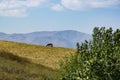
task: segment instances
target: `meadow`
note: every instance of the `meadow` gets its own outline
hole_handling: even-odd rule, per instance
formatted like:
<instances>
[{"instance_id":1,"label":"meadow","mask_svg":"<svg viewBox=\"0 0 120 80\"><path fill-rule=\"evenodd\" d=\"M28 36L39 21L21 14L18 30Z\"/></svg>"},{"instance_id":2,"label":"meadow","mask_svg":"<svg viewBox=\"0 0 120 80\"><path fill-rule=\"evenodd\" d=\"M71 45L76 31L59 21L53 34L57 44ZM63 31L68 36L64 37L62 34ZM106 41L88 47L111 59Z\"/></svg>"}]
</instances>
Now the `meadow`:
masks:
<instances>
[{"instance_id":1,"label":"meadow","mask_svg":"<svg viewBox=\"0 0 120 80\"><path fill-rule=\"evenodd\" d=\"M71 54L75 53L75 50L73 49L57 47L49 47L37 45L28 44L15 42L5 41L0 41L0 80L54 80L57 73L59 69L60 61L61 60L66 56L70 56Z\"/></svg>"}]
</instances>

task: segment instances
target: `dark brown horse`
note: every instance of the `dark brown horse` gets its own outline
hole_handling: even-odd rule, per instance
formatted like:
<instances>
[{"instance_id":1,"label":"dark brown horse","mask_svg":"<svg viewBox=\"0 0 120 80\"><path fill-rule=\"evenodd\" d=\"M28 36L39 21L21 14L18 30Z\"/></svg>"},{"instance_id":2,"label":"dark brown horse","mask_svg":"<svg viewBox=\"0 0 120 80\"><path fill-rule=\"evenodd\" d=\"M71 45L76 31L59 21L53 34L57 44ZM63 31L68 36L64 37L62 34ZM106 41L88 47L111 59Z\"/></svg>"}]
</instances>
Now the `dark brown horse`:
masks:
<instances>
[{"instance_id":1,"label":"dark brown horse","mask_svg":"<svg viewBox=\"0 0 120 80\"><path fill-rule=\"evenodd\" d=\"M51 43L49 43L45 46L48 46L53 47L53 44Z\"/></svg>"}]
</instances>

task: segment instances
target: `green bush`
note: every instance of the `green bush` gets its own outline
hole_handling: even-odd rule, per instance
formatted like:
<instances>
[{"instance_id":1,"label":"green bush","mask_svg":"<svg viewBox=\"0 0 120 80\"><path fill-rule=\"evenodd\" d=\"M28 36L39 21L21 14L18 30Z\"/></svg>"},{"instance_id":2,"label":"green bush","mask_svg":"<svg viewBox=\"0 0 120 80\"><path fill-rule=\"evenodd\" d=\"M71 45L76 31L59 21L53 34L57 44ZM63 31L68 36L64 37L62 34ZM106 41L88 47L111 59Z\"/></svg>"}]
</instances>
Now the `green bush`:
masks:
<instances>
[{"instance_id":1,"label":"green bush","mask_svg":"<svg viewBox=\"0 0 120 80\"><path fill-rule=\"evenodd\" d=\"M80 45L77 42L77 50L75 55L72 55L70 59L66 58L65 61L62 62L61 69L61 80L119 80L120 78L120 29L117 29L117 30L113 32L112 28L106 29L105 28L105 27L100 28L96 27L95 27L93 31L93 38L90 42L86 41Z\"/></svg>"}]
</instances>

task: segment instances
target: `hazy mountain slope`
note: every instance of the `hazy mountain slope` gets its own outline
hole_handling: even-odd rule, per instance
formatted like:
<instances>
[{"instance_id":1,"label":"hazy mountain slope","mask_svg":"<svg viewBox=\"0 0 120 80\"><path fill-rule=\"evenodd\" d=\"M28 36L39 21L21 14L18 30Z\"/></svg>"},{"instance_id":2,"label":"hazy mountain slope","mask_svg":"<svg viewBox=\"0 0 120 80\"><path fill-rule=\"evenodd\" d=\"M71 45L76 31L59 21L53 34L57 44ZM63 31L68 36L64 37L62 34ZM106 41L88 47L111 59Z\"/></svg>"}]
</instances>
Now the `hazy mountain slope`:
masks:
<instances>
[{"instance_id":1,"label":"hazy mountain slope","mask_svg":"<svg viewBox=\"0 0 120 80\"><path fill-rule=\"evenodd\" d=\"M91 35L90 35L76 31L70 30L67 30L63 31L47 31L35 32L24 34L10 34L0 33L0 40L4 40L13 41L26 43L35 44L42 45L46 45L48 43L53 43L54 46L64 47L73 48L75 47L77 42L81 42L80 43L84 41L85 40L89 40L91 39Z\"/></svg>"}]
</instances>

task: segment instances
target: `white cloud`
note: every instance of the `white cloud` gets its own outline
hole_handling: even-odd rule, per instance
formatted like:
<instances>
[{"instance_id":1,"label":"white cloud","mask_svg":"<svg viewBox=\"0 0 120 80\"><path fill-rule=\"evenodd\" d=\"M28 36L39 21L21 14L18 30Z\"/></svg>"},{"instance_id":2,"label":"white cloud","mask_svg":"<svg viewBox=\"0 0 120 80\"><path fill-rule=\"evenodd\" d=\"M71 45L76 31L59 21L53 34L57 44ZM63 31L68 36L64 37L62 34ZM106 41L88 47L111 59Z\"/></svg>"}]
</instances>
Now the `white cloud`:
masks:
<instances>
[{"instance_id":1,"label":"white cloud","mask_svg":"<svg viewBox=\"0 0 120 80\"><path fill-rule=\"evenodd\" d=\"M76 10L82 9L85 5L85 2L84 4L82 3L86 1L82 0L84 1L78 0L62 0L62 2L61 2L64 7L69 9Z\"/></svg>"},{"instance_id":2,"label":"white cloud","mask_svg":"<svg viewBox=\"0 0 120 80\"><path fill-rule=\"evenodd\" d=\"M52 6L51 9L57 11L63 11L64 10L63 6L60 5L60 4L56 4Z\"/></svg>"},{"instance_id":3,"label":"white cloud","mask_svg":"<svg viewBox=\"0 0 120 80\"><path fill-rule=\"evenodd\" d=\"M10 10L1 10L0 12L0 16L6 16L17 17L21 17L28 16L26 14L26 10L24 9L10 9L12 10L8 9Z\"/></svg>"},{"instance_id":4,"label":"white cloud","mask_svg":"<svg viewBox=\"0 0 120 80\"><path fill-rule=\"evenodd\" d=\"M99 1L99 0L94 1L92 0L90 4L91 6L91 7L95 8L99 8L112 7L117 5L120 4L120 0L103 0Z\"/></svg>"},{"instance_id":5,"label":"white cloud","mask_svg":"<svg viewBox=\"0 0 120 80\"><path fill-rule=\"evenodd\" d=\"M73 10L80 10L92 8L99 8L112 7L117 5L120 4L120 0L61 0L61 3L65 8Z\"/></svg>"},{"instance_id":6,"label":"white cloud","mask_svg":"<svg viewBox=\"0 0 120 80\"><path fill-rule=\"evenodd\" d=\"M47 3L47 7L51 8L53 10L57 11L61 11L65 9L76 10L81 10L93 8L107 8L115 6L119 4L120 4L120 0L61 0L61 2L57 1L54 2L53 0L0 0L0 16L19 16L17 17L22 16L27 16L27 10L30 8L34 8L38 7L43 6Z\"/></svg>"},{"instance_id":7,"label":"white cloud","mask_svg":"<svg viewBox=\"0 0 120 80\"><path fill-rule=\"evenodd\" d=\"M36 7L41 6L47 1L45 0L27 0L24 5L27 7Z\"/></svg>"},{"instance_id":8,"label":"white cloud","mask_svg":"<svg viewBox=\"0 0 120 80\"><path fill-rule=\"evenodd\" d=\"M27 9L41 6L48 0L0 0L0 16L15 16L13 15L17 16L21 16L28 15L26 14L27 12L26 13L27 10Z\"/></svg>"}]
</instances>

